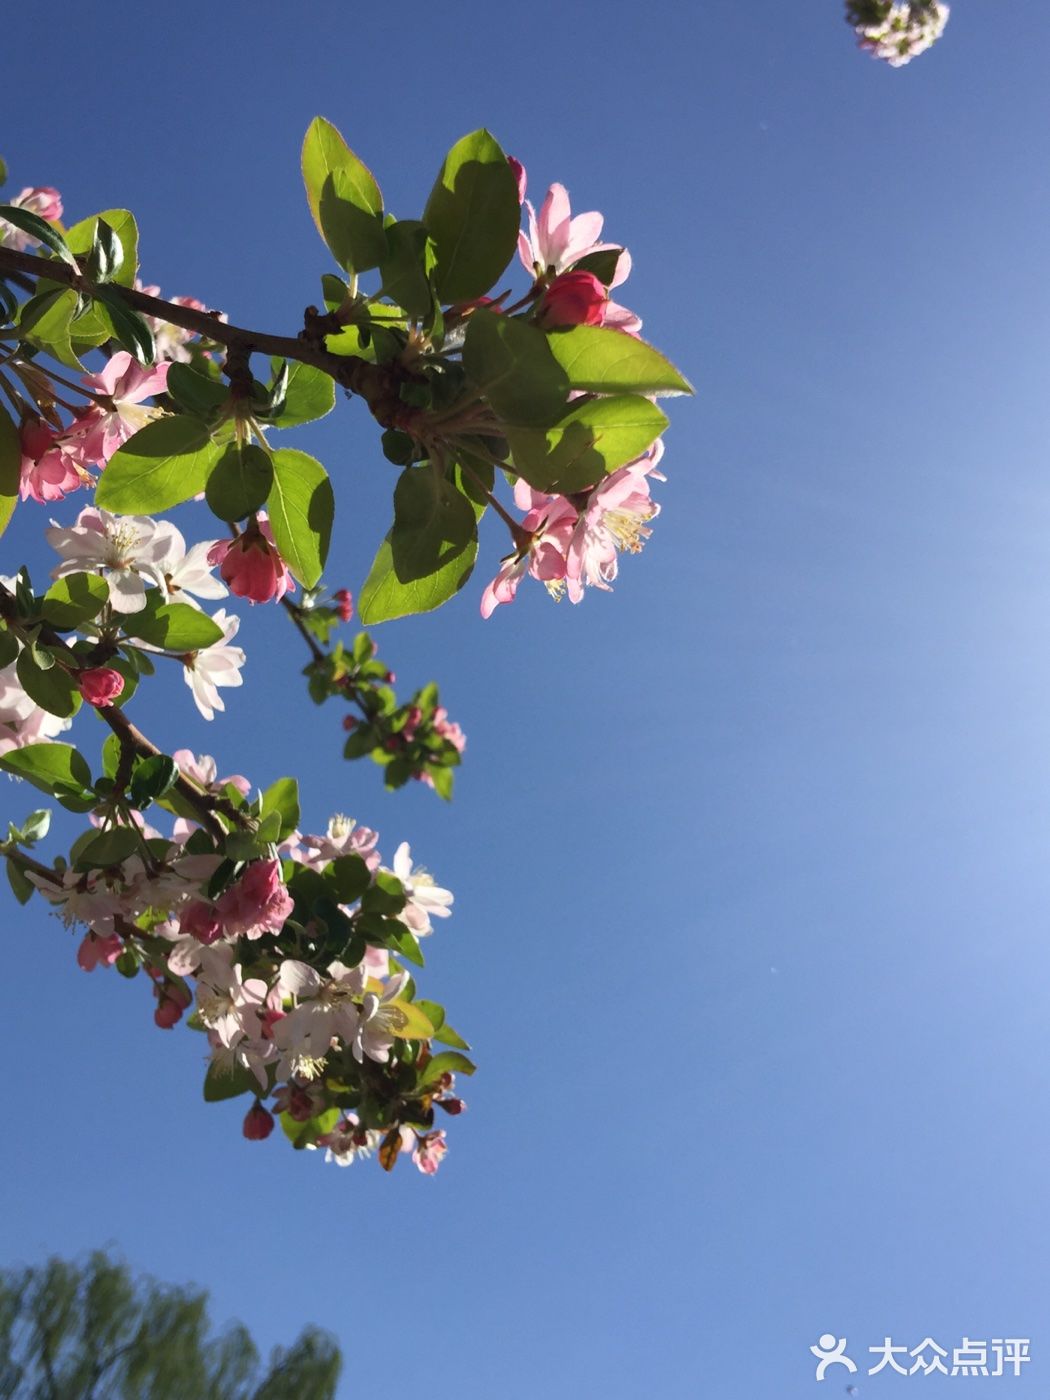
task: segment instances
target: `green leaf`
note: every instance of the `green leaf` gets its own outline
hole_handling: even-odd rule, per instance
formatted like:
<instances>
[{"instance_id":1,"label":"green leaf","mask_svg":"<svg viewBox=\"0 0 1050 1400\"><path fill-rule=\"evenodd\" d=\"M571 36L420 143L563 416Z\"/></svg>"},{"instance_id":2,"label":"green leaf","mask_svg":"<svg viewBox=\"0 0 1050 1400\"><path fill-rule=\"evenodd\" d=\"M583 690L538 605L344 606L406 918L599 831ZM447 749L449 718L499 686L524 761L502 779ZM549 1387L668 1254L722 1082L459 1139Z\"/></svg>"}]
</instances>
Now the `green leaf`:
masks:
<instances>
[{"instance_id":1,"label":"green leaf","mask_svg":"<svg viewBox=\"0 0 1050 1400\"><path fill-rule=\"evenodd\" d=\"M96 489L96 505L118 514L151 514L164 511L204 491L208 477L223 449L212 442L207 426L194 417L175 415L152 421L132 436L110 459Z\"/></svg>"},{"instance_id":2,"label":"green leaf","mask_svg":"<svg viewBox=\"0 0 1050 1400\"><path fill-rule=\"evenodd\" d=\"M296 449L282 448L273 453L274 484L267 502L270 522L277 548L293 574L307 589L315 586L319 580L328 552L334 513L334 496L329 478L322 465L309 455Z\"/></svg>"},{"instance_id":3,"label":"green leaf","mask_svg":"<svg viewBox=\"0 0 1050 1400\"><path fill-rule=\"evenodd\" d=\"M272 814L278 817L276 841L281 841L291 834L298 825L300 818L299 788L297 780L293 778L283 778L278 780L263 793L261 815L265 818Z\"/></svg>"},{"instance_id":4,"label":"green leaf","mask_svg":"<svg viewBox=\"0 0 1050 1400\"><path fill-rule=\"evenodd\" d=\"M96 618L109 599L109 584L96 574L77 573L60 578L50 587L42 600L41 611L44 620L53 627L60 629L74 629L84 622Z\"/></svg>"},{"instance_id":5,"label":"green leaf","mask_svg":"<svg viewBox=\"0 0 1050 1400\"><path fill-rule=\"evenodd\" d=\"M25 905L36 891L36 887L30 882L22 870L13 859L9 857L6 862L8 879L13 893L20 904Z\"/></svg>"},{"instance_id":6,"label":"green leaf","mask_svg":"<svg viewBox=\"0 0 1050 1400\"><path fill-rule=\"evenodd\" d=\"M488 131L480 129L457 141L447 156L429 198L423 219L434 241L437 255L436 284L440 297L447 302L467 302L487 292L507 266L515 252L521 215L516 179L499 144Z\"/></svg>"},{"instance_id":7,"label":"green leaf","mask_svg":"<svg viewBox=\"0 0 1050 1400\"><path fill-rule=\"evenodd\" d=\"M610 286L616 272L617 267L624 250L620 248L612 247L588 254L572 264L572 270L590 272L600 280L606 287Z\"/></svg>"},{"instance_id":8,"label":"green leaf","mask_svg":"<svg viewBox=\"0 0 1050 1400\"><path fill-rule=\"evenodd\" d=\"M371 873L364 859L355 853L334 858L325 878L331 882L338 902L345 904L354 904L371 884Z\"/></svg>"},{"instance_id":9,"label":"green leaf","mask_svg":"<svg viewBox=\"0 0 1050 1400\"><path fill-rule=\"evenodd\" d=\"M70 327L79 303L78 294L71 289L60 288L37 294L23 305L19 319L18 328L23 337L70 368L84 369L72 348Z\"/></svg>"},{"instance_id":10,"label":"green leaf","mask_svg":"<svg viewBox=\"0 0 1050 1400\"><path fill-rule=\"evenodd\" d=\"M413 317L423 320L430 315L435 300L431 275L436 263L435 246L424 223L414 220L402 220L389 225L385 231L387 247L380 267L383 294L390 298Z\"/></svg>"},{"instance_id":11,"label":"green leaf","mask_svg":"<svg viewBox=\"0 0 1050 1400\"><path fill-rule=\"evenodd\" d=\"M459 590L471 573L477 553L477 519L472 502L447 479L427 466L405 469L395 490L395 521L374 562L358 600L361 619L369 624L436 608Z\"/></svg>"},{"instance_id":12,"label":"green leaf","mask_svg":"<svg viewBox=\"0 0 1050 1400\"><path fill-rule=\"evenodd\" d=\"M208 1066L203 1086L203 1095L206 1102L218 1102L239 1096L247 1092L260 1093L260 1086L254 1074L240 1064L234 1063L228 1068L221 1067L213 1061Z\"/></svg>"},{"instance_id":13,"label":"green leaf","mask_svg":"<svg viewBox=\"0 0 1050 1400\"><path fill-rule=\"evenodd\" d=\"M87 839L75 846L74 868L81 871L117 865L140 850L140 835L134 827L118 826L105 831L86 833Z\"/></svg>"},{"instance_id":14,"label":"green leaf","mask_svg":"<svg viewBox=\"0 0 1050 1400\"><path fill-rule=\"evenodd\" d=\"M82 755L71 745L59 743L40 743L13 750L0 757L0 767L47 793L57 796L71 794L88 796L91 785L91 771Z\"/></svg>"},{"instance_id":15,"label":"green leaf","mask_svg":"<svg viewBox=\"0 0 1050 1400\"><path fill-rule=\"evenodd\" d=\"M136 763L132 775L130 785L130 796L135 806L141 809L163 796L173 787L179 776L179 769L171 757L164 754L156 754Z\"/></svg>"},{"instance_id":16,"label":"green leaf","mask_svg":"<svg viewBox=\"0 0 1050 1400\"><path fill-rule=\"evenodd\" d=\"M388 936L388 942L390 946L409 962L416 966L425 966L425 960L417 937L409 930L401 925L395 925Z\"/></svg>"},{"instance_id":17,"label":"green leaf","mask_svg":"<svg viewBox=\"0 0 1050 1400\"><path fill-rule=\"evenodd\" d=\"M666 416L650 400L636 395L620 396L590 400L570 410L560 422L549 429L507 429L515 469L534 489L569 494L587 489L607 474L640 457L668 425Z\"/></svg>"},{"instance_id":18,"label":"green leaf","mask_svg":"<svg viewBox=\"0 0 1050 1400\"><path fill-rule=\"evenodd\" d=\"M26 647L21 651L16 664L17 676L22 687L34 702L49 713L62 718L70 718L79 709L82 702L79 691L73 678L59 666L53 664L45 669L39 664L30 648Z\"/></svg>"},{"instance_id":19,"label":"green leaf","mask_svg":"<svg viewBox=\"0 0 1050 1400\"><path fill-rule=\"evenodd\" d=\"M0 625L0 669L7 667L16 659L20 649L17 637L4 626Z\"/></svg>"},{"instance_id":20,"label":"green leaf","mask_svg":"<svg viewBox=\"0 0 1050 1400\"><path fill-rule=\"evenodd\" d=\"M372 173L347 146L339 131L327 120L317 116L308 128L302 150L302 169L309 207L318 229L336 260L349 271L361 272L378 265L386 250L382 224L382 196Z\"/></svg>"},{"instance_id":21,"label":"green leaf","mask_svg":"<svg viewBox=\"0 0 1050 1400\"><path fill-rule=\"evenodd\" d=\"M551 352L564 371L571 387L610 394L629 393L664 395L694 393L693 387L663 355L645 342L614 328L582 325L547 333Z\"/></svg>"},{"instance_id":22,"label":"green leaf","mask_svg":"<svg viewBox=\"0 0 1050 1400\"><path fill-rule=\"evenodd\" d=\"M21 443L18 429L5 409L0 405L0 535L7 528L19 498L21 471Z\"/></svg>"},{"instance_id":23,"label":"green leaf","mask_svg":"<svg viewBox=\"0 0 1050 1400\"><path fill-rule=\"evenodd\" d=\"M143 366L151 366L156 359L156 346L153 332L144 316L134 309L126 305L118 291L111 287L103 285L96 288L94 298L106 308L117 341Z\"/></svg>"},{"instance_id":24,"label":"green leaf","mask_svg":"<svg viewBox=\"0 0 1050 1400\"><path fill-rule=\"evenodd\" d=\"M289 367L284 406L272 421L279 428L289 428L322 418L333 409L335 402L335 384L331 377L316 367L297 362ZM270 362L275 375L278 371L280 361L275 358Z\"/></svg>"},{"instance_id":25,"label":"green leaf","mask_svg":"<svg viewBox=\"0 0 1050 1400\"><path fill-rule=\"evenodd\" d=\"M274 473L269 454L256 445L241 445L235 442L228 446L213 468L207 480L205 492L208 505L219 519L225 521L239 521L259 509L264 505L273 487Z\"/></svg>"},{"instance_id":26,"label":"green leaf","mask_svg":"<svg viewBox=\"0 0 1050 1400\"><path fill-rule=\"evenodd\" d=\"M460 1036L447 1022L443 1022L441 1026L435 1033L434 1040L464 1050L470 1049L469 1043Z\"/></svg>"},{"instance_id":27,"label":"green leaf","mask_svg":"<svg viewBox=\"0 0 1050 1400\"><path fill-rule=\"evenodd\" d=\"M399 478L394 494L395 519L390 538L394 568L400 582L409 583L437 573L450 560L462 554L477 537L477 522L472 503L442 474L425 465L406 468Z\"/></svg>"},{"instance_id":28,"label":"green leaf","mask_svg":"<svg viewBox=\"0 0 1050 1400\"><path fill-rule=\"evenodd\" d=\"M166 393L193 416L210 419L229 399L229 389L226 384L187 364L176 362L170 365L166 383Z\"/></svg>"},{"instance_id":29,"label":"green leaf","mask_svg":"<svg viewBox=\"0 0 1050 1400\"><path fill-rule=\"evenodd\" d=\"M76 261L61 234L49 223L36 214L26 209L10 205L0 205L0 218L13 224L23 232L36 239L66 264L76 268Z\"/></svg>"},{"instance_id":30,"label":"green leaf","mask_svg":"<svg viewBox=\"0 0 1050 1400\"><path fill-rule=\"evenodd\" d=\"M463 350L463 363L470 381L486 395L498 415L509 424L528 426L545 426L557 420L565 409L570 387L568 377L553 355L546 335L536 327L517 319L489 311L480 310L472 313L467 326Z\"/></svg>"},{"instance_id":31,"label":"green leaf","mask_svg":"<svg viewBox=\"0 0 1050 1400\"><path fill-rule=\"evenodd\" d=\"M389 533L378 551L358 598L359 616L367 626L385 621L434 610L456 594L468 580L475 564L477 553L477 539L472 540L462 551L448 559L437 572L405 583L400 580L394 567L391 538Z\"/></svg>"},{"instance_id":32,"label":"green leaf","mask_svg":"<svg viewBox=\"0 0 1050 1400\"><path fill-rule=\"evenodd\" d=\"M114 233L121 247L122 256L119 271L112 276L112 281L129 287L133 285L138 266L138 229L133 215L126 209L110 209L79 221L66 232L66 241L71 251L79 256L88 254L96 243L98 221L104 221Z\"/></svg>"},{"instance_id":33,"label":"green leaf","mask_svg":"<svg viewBox=\"0 0 1050 1400\"><path fill-rule=\"evenodd\" d=\"M162 594L158 589L147 593L147 606L135 613L122 615L121 622L124 631L127 635L174 653L182 654L202 650L221 640L223 633L221 628L206 614L187 604L161 602Z\"/></svg>"},{"instance_id":34,"label":"green leaf","mask_svg":"<svg viewBox=\"0 0 1050 1400\"><path fill-rule=\"evenodd\" d=\"M446 1073L458 1073L469 1076L475 1074L476 1066L466 1056L455 1051L445 1051L431 1058L422 1070L420 1077L420 1085L433 1084Z\"/></svg>"}]
</instances>

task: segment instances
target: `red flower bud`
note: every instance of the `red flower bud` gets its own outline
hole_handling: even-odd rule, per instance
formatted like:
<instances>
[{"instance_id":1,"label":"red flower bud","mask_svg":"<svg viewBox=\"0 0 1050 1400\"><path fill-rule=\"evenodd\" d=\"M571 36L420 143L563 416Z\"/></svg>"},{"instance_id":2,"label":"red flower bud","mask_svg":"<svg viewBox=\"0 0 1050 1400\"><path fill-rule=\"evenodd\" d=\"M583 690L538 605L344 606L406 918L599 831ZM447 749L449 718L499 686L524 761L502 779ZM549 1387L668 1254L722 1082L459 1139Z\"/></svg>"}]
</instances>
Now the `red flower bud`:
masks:
<instances>
[{"instance_id":1,"label":"red flower bud","mask_svg":"<svg viewBox=\"0 0 1050 1400\"><path fill-rule=\"evenodd\" d=\"M97 707L108 707L123 691L125 684L124 678L115 669L104 667L97 667L79 672L77 679L77 685L81 695L90 704Z\"/></svg>"},{"instance_id":2,"label":"red flower bud","mask_svg":"<svg viewBox=\"0 0 1050 1400\"><path fill-rule=\"evenodd\" d=\"M577 270L564 273L556 277L547 289L540 304L538 320L542 326L549 327L602 324L608 297L607 288L593 273Z\"/></svg>"},{"instance_id":3,"label":"red flower bud","mask_svg":"<svg viewBox=\"0 0 1050 1400\"><path fill-rule=\"evenodd\" d=\"M343 623L349 622L353 615L353 601L351 593L344 588L336 591L333 595L333 600L336 604L340 618Z\"/></svg>"},{"instance_id":4,"label":"red flower bud","mask_svg":"<svg viewBox=\"0 0 1050 1400\"><path fill-rule=\"evenodd\" d=\"M262 1104L257 1101L245 1117L242 1128L243 1134L246 1139L254 1141L266 1139L274 1129L274 1118Z\"/></svg>"},{"instance_id":5,"label":"red flower bud","mask_svg":"<svg viewBox=\"0 0 1050 1400\"><path fill-rule=\"evenodd\" d=\"M343 718L342 724L343 730L350 731L357 725L357 719L352 715L348 715Z\"/></svg>"}]
</instances>

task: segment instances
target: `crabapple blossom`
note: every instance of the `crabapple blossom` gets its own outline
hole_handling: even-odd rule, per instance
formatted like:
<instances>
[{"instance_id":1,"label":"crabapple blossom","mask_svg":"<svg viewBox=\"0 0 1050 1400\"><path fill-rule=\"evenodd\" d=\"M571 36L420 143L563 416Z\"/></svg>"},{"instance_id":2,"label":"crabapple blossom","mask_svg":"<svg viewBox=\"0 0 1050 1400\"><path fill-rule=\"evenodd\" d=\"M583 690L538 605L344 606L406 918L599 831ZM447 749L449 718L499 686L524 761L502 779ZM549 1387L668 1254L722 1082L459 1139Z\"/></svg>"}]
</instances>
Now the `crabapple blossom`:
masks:
<instances>
[{"instance_id":1,"label":"crabapple blossom","mask_svg":"<svg viewBox=\"0 0 1050 1400\"><path fill-rule=\"evenodd\" d=\"M93 506L81 510L74 526L66 528L53 523L45 533L49 543L63 557L50 576L55 579L86 571L98 571L109 585L109 603L115 612L129 614L141 611L146 605L146 580L161 585L163 577L159 566L170 553L174 526L142 516L116 516Z\"/></svg>"},{"instance_id":2,"label":"crabapple blossom","mask_svg":"<svg viewBox=\"0 0 1050 1400\"><path fill-rule=\"evenodd\" d=\"M396 1032L404 1025L404 1012L394 1004L408 979L408 973L404 972L390 978L380 995L367 990L363 997L352 1042L353 1056L362 1064L365 1057L380 1063L386 1063L396 1039Z\"/></svg>"},{"instance_id":3,"label":"crabapple blossom","mask_svg":"<svg viewBox=\"0 0 1050 1400\"><path fill-rule=\"evenodd\" d=\"M208 556L217 541L211 540L201 541L187 550L185 539L176 527L170 526L168 553L158 564L160 584L169 600L185 602L199 608L198 598L212 600L226 597L228 591L222 582L213 575L213 567Z\"/></svg>"},{"instance_id":4,"label":"crabapple blossom","mask_svg":"<svg viewBox=\"0 0 1050 1400\"><path fill-rule=\"evenodd\" d=\"M251 785L248 779L238 773L220 779L217 775L218 771L215 759L209 755L194 755L189 749L179 749L172 752L172 757L181 772L204 789L216 793L221 793L230 783L246 797L250 791Z\"/></svg>"},{"instance_id":5,"label":"crabapple blossom","mask_svg":"<svg viewBox=\"0 0 1050 1400\"><path fill-rule=\"evenodd\" d=\"M52 187L27 187L8 202L12 205L28 211L49 222L55 222L62 218L63 210L62 200L58 190ZM0 246L22 251L39 246L39 240L18 228L7 220L0 219Z\"/></svg>"},{"instance_id":6,"label":"crabapple blossom","mask_svg":"<svg viewBox=\"0 0 1050 1400\"><path fill-rule=\"evenodd\" d=\"M68 440L64 440L51 426L40 419L28 419L23 426L21 435L20 496L22 500L31 499L41 503L61 501L70 492L91 483L91 476L77 461Z\"/></svg>"},{"instance_id":7,"label":"crabapple blossom","mask_svg":"<svg viewBox=\"0 0 1050 1400\"><path fill-rule=\"evenodd\" d=\"M217 910L227 936L244 936L253 940L268 933L278 933L292 911L294 903L282 881L280 865L277 860L261 860L250 863L237 882L226 891L217 902Z\"/></svg>"},{"instance_id":8,"label":"crabapple blossom","mask_svg":"<svg viewBox=\"0 0 1050 1400\"><path fill-rule=\"evenodd\" d=\"M223 631L223 637L211 646L183 657L184 679L191 690L199 711L206 720L212 720L216 711L225 711L225 705L219 693L219 687L239 687L244 683L240 673L246 658L242 648L229 645L239 628L240 619L220 609L213 616L213 620Z\"/></svg>"},{"instance_id":9,"label":"crabapple blossom","mask_svg":"<svg viewBox=\"0 0 1050 1400\"><path fill-rule=\"evenodd\" d=\"M207 559L210 564L219 566L221 575L234 594L256 603L278 601L295 586L290 574L274 543L272 530L266 517L261 514L234 540L218 540L208 552Z\"/></svg>"},{"instance_id":10,"label":"crabapple blossom","mask_svg":"<svg viewBox=\"0 0 1050 1400\"><path fill-rule=\"evenodd\" d=\"M82 442L84 457L102 467L136 431L160 415L160 408L144 406L144 400L165 391L170 364L164 363L148 368L142 366L125 350L113 355L100 373L85 375L82 380L86 388L107 401L105 405L97 401L79 421L76 432Z\"/></svg>"},{"instance_id":11,"label":"crabapple blossom","mask_svg":"<svg viewBox=\"0 0 1050 1400\"><path fill-rule=\"evenodd\" d=\"M357 825L354 819L340 814L331 817L325 836L303 835L302 840L305 851L303 863L318 868L343 855L354 854L362 856L371 871L378 867L380 859L377 849L378 834L369 828Z\"/></svg>"},{"instance_id":12,"label":"crabapple blossom","mask_svg":"<svg viewBox=\"0 0 1050 1400\"><path fill-rule=\"evenodd\" d=\"M122 953L124 946L122 938L118 935L99 936L92 930L86 934L79 947L77 954L78 965L85 971L92 971L101 964L110 967Z\"/></svg>"},{"instance_id":13,"label":"crabapple blossom","mask_svg":"<svg viewBox=\"0 0 1050 1400\"><path fill-rule=\"evenodd\" d=\"M37 705L26 693L18 680L15 661L0 669L0 756L30 744L51 740L70 727L71 721L51 714Z\"/></svg>"},{"instance_id":14,"label":"crabapple blossom","mask_svg":"<svg viewBox=\"0 0 1050 1400\"><path fill-rule=\"evenodd\" d=\"M414 1162L423 1174L432 1175L436 1173L447 1151L446 1133L442 1130L437 1130L418 1137L412 1156Z\"/></svg>"},{"instance_id":15,"label":"crabapple blossom","mask_svg":"<svg viewBox=\"0 0 1050 1400\"><path fill-rule=\"evenodd\" d=\"M430 934L433 930L429 916L449 918L454 897L451 892L436 885L431 875L421 867L413 867L409 844L403 841L396 850L393 862L393 872L402 883L407 902L401 916L406 925L418 936Z\"/></svg>"}]
</instances>

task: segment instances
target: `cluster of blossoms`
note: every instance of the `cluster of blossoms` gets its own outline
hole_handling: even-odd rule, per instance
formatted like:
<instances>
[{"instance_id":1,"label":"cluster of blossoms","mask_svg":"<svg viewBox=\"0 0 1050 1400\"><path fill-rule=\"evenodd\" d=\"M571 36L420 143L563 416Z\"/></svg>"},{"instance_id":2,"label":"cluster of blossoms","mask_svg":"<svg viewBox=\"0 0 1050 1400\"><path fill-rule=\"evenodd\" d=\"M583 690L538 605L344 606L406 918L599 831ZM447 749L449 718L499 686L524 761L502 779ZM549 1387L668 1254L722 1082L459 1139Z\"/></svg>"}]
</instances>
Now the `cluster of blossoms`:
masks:
<instances>
[{"instance_id":1,"label":"cluster of blossoms","mask_svg":"<svg viewBox=\"0 0 1050 1400\"><path fill-rule=\"evenodd\" d=\"M687 380L641 334L641 318L613 298L632 270L627 249L604 240L600 213L573 214L565 187L552 184L538 211L527 199L525 171L486 130L467 134L447 154L420 220L386 214L379 184L330 123L318 117L307 131L301 164L309 207L339 271L322 276L324 311L308 306L296 335L271 335L233 325L192 297L165 300L138 280L137 229L129 210L110 210L62 228L62 199L52 188L26 188L0 215L0 326L7 345L0 374L0 531L19 501L53 511L78 491L88 499L71 522L52 519L45 536L60 558L46 593L36 594L27 568L0 583L0 766L88 820L67 856L49 868L29 852L47 832L50 812L35 812L0 843L16 898L44 897L68 925L83 929L77 961L148 982L159 1028L186 1021L208 1039L205 1099L251 1095L243 1135L258 1141L280 1124L294 1146L320 1149L341 1166L374 1152L387 1171L402 1152L429 1176L448 1150L439 1117L463 1112L454 1077L474 1070L441 1005L418 997L410 967L423 966L422 945L453 899L413 862L406 842L384 866L375 832L337 816L320 835L300 833L298 783L286 777L256 795L243 775L220 776L214 759L160 749L124 714L140 683L166 662L178 665L203 717L212 720L244 668L236 615L203 606L232 596L282 607L310 651L304 672L313 701L344 700L343 755L380 764L388 789L418 780L447 799L467 740L429 684L401 702L367 631L346 644L334 634L356 611L350 592L322 585L334 520L335 488L322 463L269 437L331 412L339 389L363 401L382 431L382 453L399 468L392 523L356 599L366 625L436 608L456 594L476 567L481 519L491 507L509 530L514 549L482 596L483 617L511 600L527 574L577 604L588 588L611 589L621 552L638 552L650 534L666 418L655 399L691 390ZM109 730L101 771L62 734L85 705ZM201 500L221 527L192 543L162 515ZM501 281L519 260L530 280L517 302ZM496 497L504 478L512 484L519 520ZM174 820L166 832L152 824L159 810Z\"/></svg>"},{"instance_id":2,"label":"cluster of blossoms","mask_svg":"<svg viewBox=\"0 0 1050 1400\"><path fill-rule=\"evenodd\" d=\"M932 46L942 35L949 17L949 6L941 0L847 0L846 13L847 20L857 33L859 46L894 67L903 66Z\"/></svg>"},{"instance_id":3,"label":"cluster of blossoms","mask_svg":"<svg viewBox=\"0 0 1050 1400\"><path fill-rule=\"evenodd\" d=\"M664 480L657 468L664 447L660 440L644 456L611 474L592 489L578 497L546 495L519 481L514 488L515 501L526 513L521 523L522 543L517 551L504 560L500 571L482 593L481 614L487 619L499 604L513 601L521 579L527 574L542 581L556 600L566 593L574 604L581 600L586 585L608 591L617 574L619 552L639 552L650 533L648 524L660 510L650 498L649 479Z\"/></svg>"},{"instance_id":4,"label":"cluster of blossoms","mask_svg":"<svg viewBox=\"0 0 1050 1400\"><path fill-rule=\"evenodd\" d=\"M454 1093L454 1069L473 1070L461 1053L432 1051L433 1040L464 1046L434 1003L415 1001L414 983L393 953L421 961L418 941L433 932L433 919L449 917L453 896L413 863L407 842L399 846L388 869L382 864L376 832L336 816L322 835L291 830L233 860L201 825L180 815L166 838L140 814L110 801L104 818L93 814L94 840L127 838L107 849L104 867L93 862L90 843L74 849L72 866L28 873L28 878L67 925L85 928L76 959L85 971L114 966L129 978L143 971L152 985L155 1024L168 1030L186 1015L210 1044L205 1097L219 1099L252 1092L256 1101L244 1120L244 1135L254 1140L269 1136L277 1113L295 1146L326 1148L326 1158L345 1165L377 1148L386 1167L405 1149L424 1173L433 1174L446 1150L445 1132L434 1128L434 1108L456 1116L465 1105ZM214 759L181 749L172 756L180 774L204 794L221 797L232 818L252 822L249 784L240 774L219 779Z\"/></svg>"},{"instance_id":5,"label":"cluster of blossoms","mask_svg":"<svg viewBox=\"0 0 1050 1400\"><path fill-rule=\"evenodd\" d=\"M480 611L487 620L498 605L513 601L520 581L526 574L543 582L554 599L567 595L572 603L580 603L588 586L608 591L618 572L618 553L639 551L650 534L649 523L660 511L650 498L650 479L665 480L656 469L664 450L660 438L641 457L603 478L592 489L571 495L546 494L519 479L514 488L515 503L526 514L515 532L516 548L483 592ZM640 317L610 299L609 291L626 281L632 266L629 250L600 240L605 219L596 210L573 216L567 191L560 183L551 186L538 214L525 197L526 173L519 162L512 160L529 228L519 234L518 254L524 267L533 277L536 322L544 327L607 326L636 337L643 326ZM608 282L580 266L603 255L612 262Z\"/></svg>"}]
</instances>

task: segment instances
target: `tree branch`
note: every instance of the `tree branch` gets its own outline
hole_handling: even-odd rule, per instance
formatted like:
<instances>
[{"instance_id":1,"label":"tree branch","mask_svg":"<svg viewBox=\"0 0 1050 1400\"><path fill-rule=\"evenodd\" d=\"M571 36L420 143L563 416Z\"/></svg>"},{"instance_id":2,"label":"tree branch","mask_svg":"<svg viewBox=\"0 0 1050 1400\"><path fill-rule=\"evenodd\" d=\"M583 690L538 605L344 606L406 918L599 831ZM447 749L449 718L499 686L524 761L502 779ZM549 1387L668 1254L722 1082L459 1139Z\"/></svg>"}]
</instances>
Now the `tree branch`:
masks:
<instances>
[{"instance_id":1,"label":"tree branch","mask_svg":"<svg viewBox=\"0 0 1050 1400\"><path fill-rule=\"evenodd\" d=\"M382 409L405 408L397 399L396 387L391 392L392 374L391 369L374 365L358 357L335 355L305 333L297 337L280 336L221 322L217 313L181 306L135 289L108 282L107 288L119 296L127 306L148 316L180 326L235 351L246 353L258 352L300 362L320 369L343 387L363 397L377 416ZM25 274L71 287L90 295L93 287L82 271L65 263L10 249L0 248L0 275Z\"/></svg>"}]
</instances>

